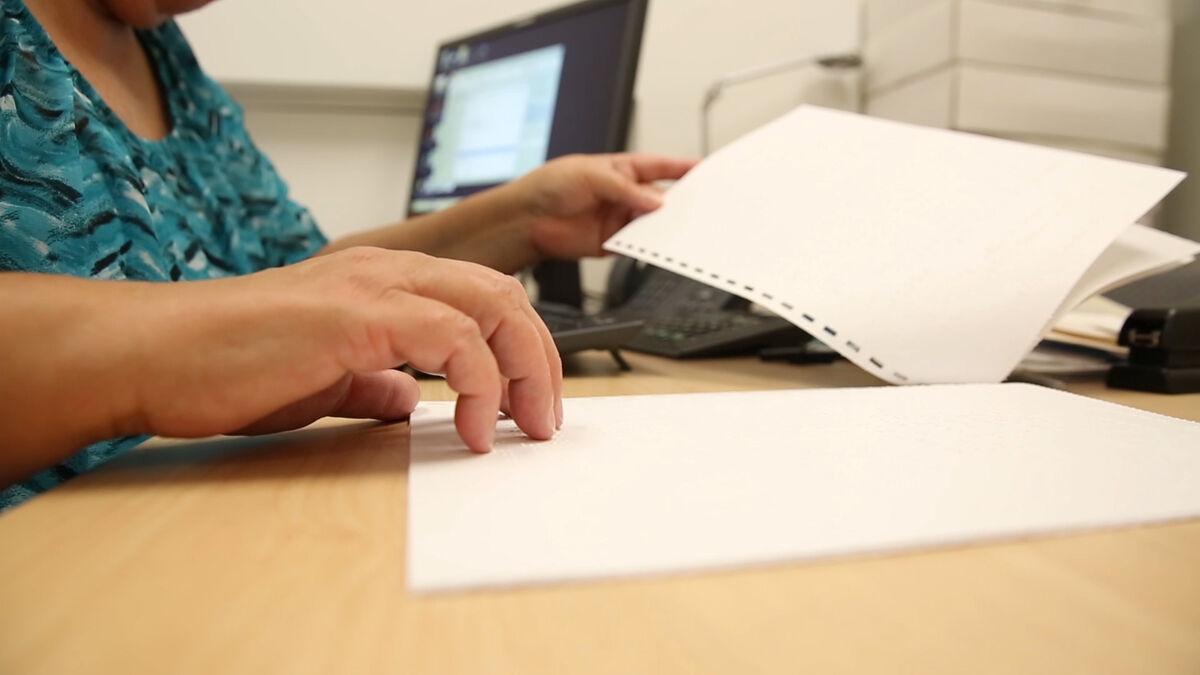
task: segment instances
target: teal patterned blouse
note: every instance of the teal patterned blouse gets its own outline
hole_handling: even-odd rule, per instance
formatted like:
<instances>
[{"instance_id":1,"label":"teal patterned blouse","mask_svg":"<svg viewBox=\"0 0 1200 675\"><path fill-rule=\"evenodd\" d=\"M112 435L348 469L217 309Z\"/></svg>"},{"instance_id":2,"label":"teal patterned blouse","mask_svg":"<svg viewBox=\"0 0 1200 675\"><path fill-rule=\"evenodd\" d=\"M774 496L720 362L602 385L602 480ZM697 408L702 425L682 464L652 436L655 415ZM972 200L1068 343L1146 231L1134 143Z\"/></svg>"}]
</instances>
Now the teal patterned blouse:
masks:
<instances>
[{"instance_id":1,"label":"teal patterned blouse","mask_svg":"<svg viewBox=\"0 0 1200 675\"><path fill-rule=\"evenodd\" d=\"M289 199L286 186L266 157L254 146L245 128L241 108L200 69L182 33L173 22L138 33L168 101L172 131L158 142L144 139L131 132L61 53L20 0L0 0L4 11L0 31L0 270L62 274L88 278L163 281L197 280L245 274L306 259L327 242L307 211ZM0 511L93 468L142 441L146 437L128 437L88 446L61 464L0 491Z\"/></svg>"}]
</instances>

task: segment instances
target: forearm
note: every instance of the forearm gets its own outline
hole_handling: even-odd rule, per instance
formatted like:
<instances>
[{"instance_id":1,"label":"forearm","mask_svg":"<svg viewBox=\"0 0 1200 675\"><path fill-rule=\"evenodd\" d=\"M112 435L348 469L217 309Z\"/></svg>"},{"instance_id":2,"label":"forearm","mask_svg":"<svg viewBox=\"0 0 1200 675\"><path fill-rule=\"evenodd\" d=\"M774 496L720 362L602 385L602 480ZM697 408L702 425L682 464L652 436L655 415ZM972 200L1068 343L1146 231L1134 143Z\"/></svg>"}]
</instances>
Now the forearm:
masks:
<instances>
[{"instance_id":1,"label":"forearm","mask_svg":"<svg viewBox=\"0 0 1200 675\"><path fill-rule=\"evenodd\" d=\"M519 202L519 194L505 186L478 193L445 210L420 216L407 221L352 235L330 243L318 253L324 254L356 246L369 246L394 250L416 251L439 257L470 261L507 273L515 272L538 261L539 255L531 243L526 212Z\"/></svg>"},{"instance_id":2,"label":"forearm","mask_svg":"<svg viewBox=\"0 0 1200 675\"><path fill-rule=\"evenodd\" d=\"M118 435L135 409L131 392L122 387L123 358L119 354L137 347L129 343L136 338L137 327L125 325L118 306L125 302L120 291L130 291L141 284L91 281L47 275L0 272L0 357L5 362L0 382L0 484L9 484L68 457L86 444Z\"/></svg>"}]
</instances>

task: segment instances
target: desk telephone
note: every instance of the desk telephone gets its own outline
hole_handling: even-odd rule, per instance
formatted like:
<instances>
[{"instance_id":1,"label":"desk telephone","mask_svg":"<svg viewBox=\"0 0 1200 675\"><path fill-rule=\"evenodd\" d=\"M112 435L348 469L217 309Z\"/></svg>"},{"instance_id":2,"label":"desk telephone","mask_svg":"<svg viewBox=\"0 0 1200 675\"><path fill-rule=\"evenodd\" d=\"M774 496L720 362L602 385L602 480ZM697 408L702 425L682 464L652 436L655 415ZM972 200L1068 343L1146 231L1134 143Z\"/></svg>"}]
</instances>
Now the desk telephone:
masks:
<instances>
[{"instance_id":1,"label":"desk telephone","mask_svg":"<svg viewBox=\"0 0 1200 675\"><path fill-rule=\"evenodd\" d=\"M642 331L624 343L624 347L631 350L675 358L706 357L756 352L765 348L803 345L811 339L806 332L780 317L753 311L745 299L660 268L625 257L618 257L609 278L604 315L644 323Z\"/></svg>"}]
</instances>

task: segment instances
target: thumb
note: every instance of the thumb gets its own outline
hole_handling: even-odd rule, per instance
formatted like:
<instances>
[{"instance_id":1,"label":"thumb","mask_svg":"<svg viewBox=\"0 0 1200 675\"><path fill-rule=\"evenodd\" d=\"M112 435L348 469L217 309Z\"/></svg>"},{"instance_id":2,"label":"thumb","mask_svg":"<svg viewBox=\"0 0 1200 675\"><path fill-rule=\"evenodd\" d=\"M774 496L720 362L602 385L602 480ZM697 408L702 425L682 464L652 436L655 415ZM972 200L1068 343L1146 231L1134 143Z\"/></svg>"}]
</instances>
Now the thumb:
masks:
<instances>
[{"instance_id":1,"label":"thumb","mask_svg":"<svg viewBox=\"0 0 1200 675\"><path fill-rule=\"evenodd\" d=\"M326 416L333 416L391 421L405 418L414 410L420 398L420 390L415 380L407 374L393 369L369 373L349 373L327 388L292 403L235 432L239 434L263 434L299 428Z\"/></svg>"},{"instance_id":2,"label":"thumb","mask_svg":"<svg viewBox=\"0 0 1200 675\"><path fill-rule=\"evenodd\" d=\"M653 185L641 185L631 178L615 170L610 170L603 173L596 185L598 196L604 199L637 212L646 212L655 210L661 206L663 202L661 194Z\"/></svg>"},{"instance_id":3,"label":"thumb","mask_svg":"<svg viewBox=\"0 0 1200 675\"><path fill-rule=\"evenodd\" d=\"M324 414L334 416L392 421L407 418L416 407L420 399L420 389L414 378L409 374L395 370L386 370L377 372L354 374L346 394L338 404Z\"/></svg>"}]
</instances>

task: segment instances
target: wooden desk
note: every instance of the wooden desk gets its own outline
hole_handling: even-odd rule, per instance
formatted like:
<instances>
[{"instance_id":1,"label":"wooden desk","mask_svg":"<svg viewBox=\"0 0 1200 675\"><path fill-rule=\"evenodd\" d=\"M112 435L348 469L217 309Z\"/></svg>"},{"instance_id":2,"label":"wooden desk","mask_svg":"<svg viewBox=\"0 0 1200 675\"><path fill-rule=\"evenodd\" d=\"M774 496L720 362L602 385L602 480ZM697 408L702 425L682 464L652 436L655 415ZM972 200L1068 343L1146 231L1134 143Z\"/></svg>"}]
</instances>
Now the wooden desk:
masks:
<instances>
[{"instance_id":1,"label":"wooden desk","mask_svg":"<svg viewBox=\"0 0 1200 675\"><path fill-rule=\"evenodd\" d=\"M947 550L724 573L427 597L409 596L403 581L408 426L336 423L270 440L177 443L136 453L0 517L0 673L34 673L652 673L941 672L964 673L1200 673L1200 522ZM631 355L635 372L618 374L605 355L577 358L566 389L570 396L875 384L851 365L789 367L742 360L685 364ZM1200 421L1200 396L1170 397L1108 391L1095 382L1075 385L1088 394ZM426 382L426 398L447 398L441 382Z\"/></svg>"}]
</instances>

